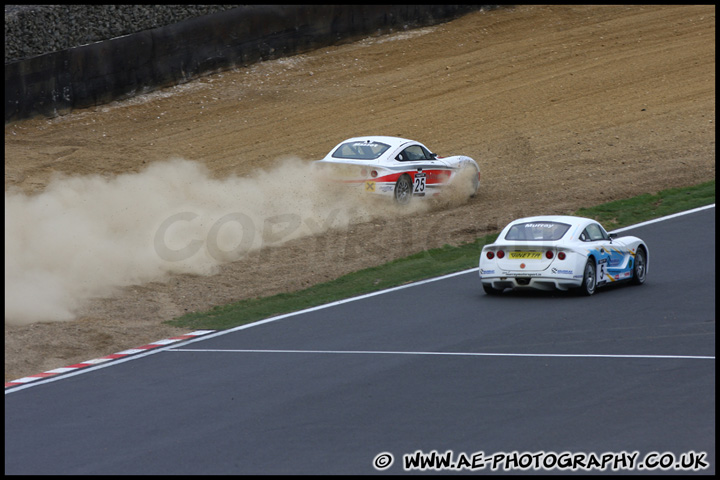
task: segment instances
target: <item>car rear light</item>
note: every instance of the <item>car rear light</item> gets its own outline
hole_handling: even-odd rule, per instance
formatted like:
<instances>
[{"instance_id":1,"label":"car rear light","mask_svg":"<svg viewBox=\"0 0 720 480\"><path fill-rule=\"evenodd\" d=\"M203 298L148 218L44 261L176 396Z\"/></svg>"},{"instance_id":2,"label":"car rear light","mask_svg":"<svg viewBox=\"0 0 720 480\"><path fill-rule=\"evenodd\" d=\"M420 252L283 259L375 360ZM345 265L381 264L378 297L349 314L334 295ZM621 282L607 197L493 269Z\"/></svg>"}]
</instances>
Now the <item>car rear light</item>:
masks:
<instances>
[{"instance_id":1,"label":"car rear light","mask_svg":"<svg viewBox=\"0 0 720 480\"><path fill-rule=\"evenodd\" d=\"M566 258L566 254L563 252L559 252L558 255L558 259L560 260L564 260Z\"/></svg>"},{"instance_id":2,"label":"car rear light","mask_svg":"<svg viewBox=\"0 0 720 480\"><path fill-rule=\"evenodd\" d=\"M487 258L491 260L495 257L495 255L493 251L488 251L486 254Z\"/></svg>"},{"instance_id":3,"label":"car rear light","mask_svg":"<svg viewBox=\"0 0 720 480\"><path fill-rule=\"evenodd\" d=\"M361 175L362 177L366 177L368 172L367 171L364 167L362 170L361 168Z\"/></svg>"},{"instance_id":4,"label":"car rear light","mask_svg":"<svg viewBox=\"0 0 720 480\"><path fill-rule=\"evenodd\" d=\"M498 250L496 256L500 259L504 258L505 254L504 251L500 250Z\"/></svg>"},{"instance_id":5,"label":"car rear light","mask_svg":"<svg viewBox=\"0 0 720 480\"><path fill-rule=\"evenodd\" d=\"M545 255L547 259L552 259L553 257L554 256L552 251L548 250Z\"/></svg>"},{"instance_id":6,"label":"car rear light","mask_svg":"<svg viewBox=\"0 0 720 480\"><path fill-rule=\"evenodd\" d=\"M378 176L378 172L376 170L372 170L371 172L371 176L372 178L376 178Z\"/></svg>"}]
</instances>

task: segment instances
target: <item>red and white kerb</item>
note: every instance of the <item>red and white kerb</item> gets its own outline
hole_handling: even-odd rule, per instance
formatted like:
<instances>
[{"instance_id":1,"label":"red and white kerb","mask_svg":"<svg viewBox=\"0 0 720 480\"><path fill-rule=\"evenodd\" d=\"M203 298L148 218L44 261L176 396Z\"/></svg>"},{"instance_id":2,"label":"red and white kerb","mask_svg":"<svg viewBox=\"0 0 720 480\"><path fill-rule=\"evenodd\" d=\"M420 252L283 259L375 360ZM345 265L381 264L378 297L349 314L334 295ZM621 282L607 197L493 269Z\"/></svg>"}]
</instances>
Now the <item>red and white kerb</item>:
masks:
<instances>
[{"instance_id":1,"label":"red and white kerb","mask_svg":"<svg viewBox=\"0 0 720 480\"><path fill-rule=\"evenodd\" d=\"M199 330L190 333L162 340L132 349L126 350L120 352L95 359L64 367L51 370L38 374L25 377L5 383L5 388L26 384L31 382L91 366L125 357L174 343L215 332L212 330Z\"/></svg>"}]
</instances>

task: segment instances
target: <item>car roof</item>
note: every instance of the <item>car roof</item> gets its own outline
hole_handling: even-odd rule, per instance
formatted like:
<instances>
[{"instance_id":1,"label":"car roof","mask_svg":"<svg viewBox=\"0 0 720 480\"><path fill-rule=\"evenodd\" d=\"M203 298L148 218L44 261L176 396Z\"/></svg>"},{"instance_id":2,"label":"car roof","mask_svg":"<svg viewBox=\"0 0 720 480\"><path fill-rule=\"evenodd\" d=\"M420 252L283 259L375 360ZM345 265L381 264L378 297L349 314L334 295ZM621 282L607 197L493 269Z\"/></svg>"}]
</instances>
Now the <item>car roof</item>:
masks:
<instances>
[{"instance_id":1,"label":"car roof","mask_svg":"<svg viewBox=\"0 0 720 480\"><path fill-rule=\"evenodd\" d=\"M374 136L363 136L353 137L343 141L342 143L352 142L359 141L366 142L364 141L384 143L393 147L398 147L407 143L416 142L412 140L399 137L389 136Z\"/></svg>"}]
</instances>

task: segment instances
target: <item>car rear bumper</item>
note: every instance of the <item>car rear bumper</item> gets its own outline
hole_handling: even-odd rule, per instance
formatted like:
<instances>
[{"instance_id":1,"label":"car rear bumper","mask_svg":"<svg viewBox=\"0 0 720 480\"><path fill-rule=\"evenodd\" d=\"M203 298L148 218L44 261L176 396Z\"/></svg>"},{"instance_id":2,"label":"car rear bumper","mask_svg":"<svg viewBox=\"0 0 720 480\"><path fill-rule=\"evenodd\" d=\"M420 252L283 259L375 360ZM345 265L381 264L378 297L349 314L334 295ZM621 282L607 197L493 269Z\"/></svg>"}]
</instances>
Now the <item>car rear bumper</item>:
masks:
<instances>
[{"instance_id":1,"label":"car rear bumper","mask_svg":"<svg viewBox=\"0 0 720 480\"><path fill-rule=\"evenodd\" d=\"M497 290L503 290L507 288L516 289L526 289L550 291L555 290L560 290L564 291L582 286L582 278L575 279L571 278L541 277L518 276L516 277L484 277L481 279L483 284L491 287Z\"/></svg>"}]
</instances>

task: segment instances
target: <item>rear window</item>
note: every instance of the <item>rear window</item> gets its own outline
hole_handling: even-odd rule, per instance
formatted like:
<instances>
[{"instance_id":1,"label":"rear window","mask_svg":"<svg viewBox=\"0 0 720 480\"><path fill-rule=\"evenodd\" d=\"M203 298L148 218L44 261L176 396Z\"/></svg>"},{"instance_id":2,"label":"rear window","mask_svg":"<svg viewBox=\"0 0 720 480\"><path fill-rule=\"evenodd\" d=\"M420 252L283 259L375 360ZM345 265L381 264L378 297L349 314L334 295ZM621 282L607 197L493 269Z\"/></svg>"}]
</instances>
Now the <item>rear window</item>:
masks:
<instances>
[{"instance_id":1,"label":"rear window","mask_svg":"<svg viewBox=\"0 0 720 480\"><path fill-rule=\"evenodd\" d=\"M553 241L561 239L570 227L570 225L557 222L529 222L516 224L511 227L505 236L505 240L534 241Z\"/></svg>"},{"instance_id":2,"label":"rear window","mask_svg":"<svg viewBox=\"0 0 720 480\"><path fill-rule=\"evenodd\" d=\"M355 142L348 142L340 145L332 155L335 158L363 160L373 160L379 158L390 146L383 143L377 142L369 142L357 141Z\"/></svg>"}]
</instances>

